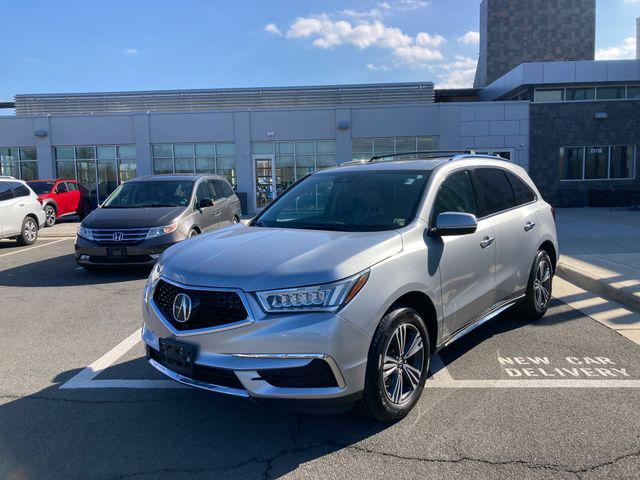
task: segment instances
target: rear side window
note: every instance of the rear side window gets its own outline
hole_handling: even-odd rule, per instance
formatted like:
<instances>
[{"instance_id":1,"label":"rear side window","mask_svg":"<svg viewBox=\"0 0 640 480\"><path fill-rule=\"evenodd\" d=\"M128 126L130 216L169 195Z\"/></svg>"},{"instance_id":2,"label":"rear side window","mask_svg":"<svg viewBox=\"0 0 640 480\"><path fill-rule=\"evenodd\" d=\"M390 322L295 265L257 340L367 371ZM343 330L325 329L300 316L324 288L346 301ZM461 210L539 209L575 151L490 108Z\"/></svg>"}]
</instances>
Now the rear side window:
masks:
<instances>
[{"instance_id":1,"label":"rear side window","mask_svg":"<svg viewBox=\"0 0 640 480\"><path fill-rule=\"evenodd\" d=\"M13 181L11 187L12 185L13 194L16 198L21 197L30 196L30 192L29 188L25 185L20 183L15 182L14 184Z\"/></svg>"},{"instance_id":2,"label":"rear side window","mask_svg":"<svg viewBox=\"0 0 640 480\"><path fill-rule=\"evenodd\" d=\"M517 205L521 205L529 203L534 201L536 197L535 194L527 184L522 180L514 174L510 172L506 172L509 181L511 185L514 192L515 200Z\"/></svg>"},{"instance_id":3,"label":"rear side window","mask_svg":"<svg viewBox=\"0 0 640 480\"><path fill-rule=\"evenodd\" d=\"M223 195L228 198L234 195L234 193L232 189L229 184L225 181L217 181L220 185Z\"/></svg>"},{"instance_id":4,"label":"rear side window","mask_svg":"<svg viewBox=\"0 0 640 480\"><path fill-rule=\"evenodd\" d=\"M76 184L71 182L66 182L67 187L69 192L73 191L78 190L78 188Z\"/></svg>"},{"instance_id":5,"label":"rear side window","mask_svg":"<svg viewBox=\"0 0 640 480\"><path fill-rule=\"evenodd\" d=\"M497 168L480 168L473 171L477 192L480 217L484 217L490 215L515 207L516 203L513 191L504 171Z\"/></svg>"},{"instance_id":6,"label":"rear side window","mask_svg":"<svg viewBox=\"0 0 640 480\"><path fill-rule=\"evenodd\" d=\"M432 221L435 221L440 213L447 212L459 212L472 214L477 216L477 206L471 179L468 171L461 171L452 174L447 177L442 184L438 192L435 203Z\"/></svg>"},{"instance_id":7,"label":"rear side window","mask_svg":"<svg viewBox=\"0 0 640 480\"><path fill-rule=\"evenodd\" d=\"M219 181L212 180L206 181L209 185L210 190L214 200L219 200L225 197Z\"/></svg>"},{"instance_id":8,"label":"rear side window","mask_svg":"<svg viewBox=\"0 0 640 480\"><path fill-rule=\"evenodd\" d=\"M0 201L8 200L14 198L13 195L10 182L0 182Z\"/></svg>"}]
</instances>

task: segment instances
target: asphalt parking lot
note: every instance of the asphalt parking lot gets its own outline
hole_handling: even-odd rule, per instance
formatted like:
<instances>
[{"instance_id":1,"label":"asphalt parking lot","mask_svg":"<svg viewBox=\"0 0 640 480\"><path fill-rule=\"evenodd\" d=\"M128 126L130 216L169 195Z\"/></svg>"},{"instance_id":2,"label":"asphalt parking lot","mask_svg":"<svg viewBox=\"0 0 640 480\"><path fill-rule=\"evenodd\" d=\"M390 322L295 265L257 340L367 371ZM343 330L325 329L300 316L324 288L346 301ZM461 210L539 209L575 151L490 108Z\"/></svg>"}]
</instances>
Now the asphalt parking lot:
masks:
<instances>
[{"instance_id":1,"label":"asphalt parking lot","mask_svg":"<svg viewBox=\"0 0 640 480\"><path fill-rule=\"evenodd\" d=\"M16 247L10 242L0 242L0 327L2 342L0 353L0 477L14 480L87 478L100 480L168 478L174 479L305 478L463 478L562 479L640 478L640 346L556 299L545 319L533 324L506 313L441 352L420 403L406 419L394 424L377 424L353 414L318 417L260 407L246 400L217 396L172 384L146 365L137 332L141 324L140 296L148 271L88 272L75 267L72 239L46 238L29 247Z\"/></svg>"}]
</instances>

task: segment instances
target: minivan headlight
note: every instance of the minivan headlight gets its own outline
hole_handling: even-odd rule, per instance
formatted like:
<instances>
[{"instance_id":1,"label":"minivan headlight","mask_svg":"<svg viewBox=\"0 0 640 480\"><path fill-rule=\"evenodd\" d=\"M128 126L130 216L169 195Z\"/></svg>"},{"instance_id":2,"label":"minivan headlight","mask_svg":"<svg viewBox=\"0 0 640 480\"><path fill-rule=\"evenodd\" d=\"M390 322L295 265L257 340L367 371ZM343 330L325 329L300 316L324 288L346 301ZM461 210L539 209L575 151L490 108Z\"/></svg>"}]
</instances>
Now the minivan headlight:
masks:
<instances>
[{"instance_id":1,"label":"minivan headlight","mask_svg":"<svg viewBox=\"0 0 640 480\"><path fill-rule=\"evenodd\" d=\"M179 221L171 224L159 227L155 227L150 229L147 234L146 239L151 239L163 235L172 233L176 231L179 227Z\"/></svg>"},{"instance_id":2,"label":"minivan headlight","mask_svg":"<svg viewBox=\"0 0 640 480\"><path fill-rule=\"evenodd\" d=\"M77 231L77 235L91 241L95 240L94 239L93 234L93 230L80 226Z\"/></svg>"},{"instance_id":3,"label":"minivan headlight","mask_svg":"<svg viewBox=\"0 0 640 480\"><path fill-rule=\"evenodd\" d=\"M335 312L350 302L365 285L369 276L368 270L346 279L331 283L304 287L256 292L257 297L264 311L271 313L284 312L301 312L318 311Z\"/></svg>"}]
</instances>

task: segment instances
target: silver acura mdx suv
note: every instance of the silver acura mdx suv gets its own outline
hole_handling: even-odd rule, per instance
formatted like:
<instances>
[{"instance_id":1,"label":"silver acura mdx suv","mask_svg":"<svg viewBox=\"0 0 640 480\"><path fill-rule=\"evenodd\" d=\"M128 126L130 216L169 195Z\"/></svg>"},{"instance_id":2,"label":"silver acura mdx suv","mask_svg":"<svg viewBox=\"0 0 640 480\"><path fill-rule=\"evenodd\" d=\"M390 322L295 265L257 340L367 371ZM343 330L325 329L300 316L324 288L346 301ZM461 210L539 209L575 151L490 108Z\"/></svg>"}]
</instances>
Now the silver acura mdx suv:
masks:
<instances>
[{"instance_id":1,"label":"silver acura mdx suv","mask_svg":"<svg viewBox=\"0 0 640 480\"><path fill-rule=\"evenodd\" d=\"M202 389L264 401L276 400L303 410L356 408L365 414L383 420L396 420L407 414L418 401L429 373L430 356L509 307L534 320L544 315L549 305L558 252L553 208L544 201L524 169L499 158L472 154L438 155L433 158L350 163L311 174L290 187L246 225L237 225L191 239L168 249L154 267L144 291L143 332L149 363L172 379Z\"/></svg>"}]
</instances>

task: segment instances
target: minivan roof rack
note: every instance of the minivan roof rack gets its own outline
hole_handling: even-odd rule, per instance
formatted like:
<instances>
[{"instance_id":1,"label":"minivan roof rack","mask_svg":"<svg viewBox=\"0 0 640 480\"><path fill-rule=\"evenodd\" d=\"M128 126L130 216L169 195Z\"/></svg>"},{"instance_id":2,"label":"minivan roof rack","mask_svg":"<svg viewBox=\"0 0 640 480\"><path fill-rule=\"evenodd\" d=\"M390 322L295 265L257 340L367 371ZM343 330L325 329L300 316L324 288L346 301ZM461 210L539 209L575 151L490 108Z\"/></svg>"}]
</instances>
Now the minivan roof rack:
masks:
<instances>
[{"instance_id":1,"label":"minivan roof rack","mask_svg":"<svg viewBox=\"0 0 640 480\"><path fill-rule=\"evenodd\" d=\"M371 157L368 162L375 162L385 158L394 157L398 157L410 155L420 155L421 159L437 158L449 156L470 155L475 155L475 151L471 150L427 150L425 151L412 151L389 154L379 155Z\"/></svg>"}]
</instances>

